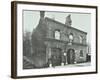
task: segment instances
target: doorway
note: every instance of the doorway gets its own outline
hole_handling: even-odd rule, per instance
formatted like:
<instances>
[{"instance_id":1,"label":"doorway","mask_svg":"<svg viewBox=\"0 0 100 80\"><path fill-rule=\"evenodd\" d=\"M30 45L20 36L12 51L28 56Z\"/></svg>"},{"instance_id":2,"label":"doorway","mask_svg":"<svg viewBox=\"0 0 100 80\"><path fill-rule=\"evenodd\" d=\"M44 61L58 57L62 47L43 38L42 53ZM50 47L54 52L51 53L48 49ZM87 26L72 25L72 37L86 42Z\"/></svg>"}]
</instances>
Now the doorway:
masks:
<instances>
[{"instance_id":1,"label":"doorway","mask_svg":"<svg viewBox=\"0 0 100 80\"><path fill-rule=\"evenodd\" d=\"M70 64L74 64L75 60L75 50L73 49L68 49L67 54L67 63Z\"/></svg>"},{"instance_id":2,"label":"doorway","mask_svg":"<svg viewBox=\"0 0 100 80\"><path fill-rule=\"evenodd\" d=\"M53 48L52 51L51 60L52 58L52 64L53 66L57 66L61 65L61 49L59 48Z\"/></svg>"}]
</instances>

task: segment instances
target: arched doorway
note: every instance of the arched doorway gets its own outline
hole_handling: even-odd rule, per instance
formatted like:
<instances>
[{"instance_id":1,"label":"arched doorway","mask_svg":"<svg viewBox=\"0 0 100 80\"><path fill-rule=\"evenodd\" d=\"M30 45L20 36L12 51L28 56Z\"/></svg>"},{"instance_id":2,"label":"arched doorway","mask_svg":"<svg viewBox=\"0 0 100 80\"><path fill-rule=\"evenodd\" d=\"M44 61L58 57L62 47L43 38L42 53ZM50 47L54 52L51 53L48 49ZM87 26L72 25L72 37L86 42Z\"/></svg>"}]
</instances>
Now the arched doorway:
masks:
<instances>
[{"instance_id":1,"label":"arched doorway","mask_svg":"<svg viewBox=\"0 0 100 80\"><path fill-rule=\"evenodd\" d=\"M73 49L68 49L67 54L67 63L70 64L74 64L75 60L75 50Z\"/></svg>"}]
</instances>

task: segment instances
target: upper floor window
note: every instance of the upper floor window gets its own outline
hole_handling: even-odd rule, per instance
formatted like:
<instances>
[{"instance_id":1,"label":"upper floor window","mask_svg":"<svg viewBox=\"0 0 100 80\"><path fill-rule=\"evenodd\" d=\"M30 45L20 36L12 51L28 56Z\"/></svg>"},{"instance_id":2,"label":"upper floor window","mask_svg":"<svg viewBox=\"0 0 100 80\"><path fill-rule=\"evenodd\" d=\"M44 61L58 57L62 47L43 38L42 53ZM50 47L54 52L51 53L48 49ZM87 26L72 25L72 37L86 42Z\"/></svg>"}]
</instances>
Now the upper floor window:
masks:
<instances>
[{"instance_id":1,"label":"upper floor window","mask_svg":"<svg viewBox=\"0 0 100 80\"><path fill-rule=\"evenodd\" d=\"M79 36L79 42L82 43L83 43L83 37L81 36Z\"/></svg>"},{"instance_id":2,"label":"upper floor window","mask_svg":"<svg viewBox=\"0 0 100 80\"><path fill-rule=\"evenodd\" d=\"M73 33L70 33L69 36L69 41L71 44L74 38L73 35Z\"/></svg>"},{"instance_id":3,"label":"upper floor window","mask_svg":"<svg viewBox=\"0 0 100 80\"><path fill-rule=\"evenodd\" d=\"M61 40L60 39L60 30L55 30L54 36L55 34L55 39Z\"/></svg>"}]
</instances>

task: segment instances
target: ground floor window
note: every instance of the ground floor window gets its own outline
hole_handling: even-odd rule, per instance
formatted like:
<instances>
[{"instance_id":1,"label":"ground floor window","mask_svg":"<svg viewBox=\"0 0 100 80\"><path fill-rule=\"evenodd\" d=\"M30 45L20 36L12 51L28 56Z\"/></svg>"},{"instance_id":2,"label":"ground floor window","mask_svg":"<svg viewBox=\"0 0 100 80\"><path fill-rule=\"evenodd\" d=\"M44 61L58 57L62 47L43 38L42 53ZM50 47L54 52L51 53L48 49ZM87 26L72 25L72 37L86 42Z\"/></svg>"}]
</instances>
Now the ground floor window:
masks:
<instances>
[{"instance_id":1,"label":"ground floor window","mask_svg":"<svg viewBox=\"0 0 100 80\"><path fill-rule=\"evenodd\" d=\"M83 50L80 50L80 57L81 57L85 56L83 54Z\"/></svg>"}]
</instances>

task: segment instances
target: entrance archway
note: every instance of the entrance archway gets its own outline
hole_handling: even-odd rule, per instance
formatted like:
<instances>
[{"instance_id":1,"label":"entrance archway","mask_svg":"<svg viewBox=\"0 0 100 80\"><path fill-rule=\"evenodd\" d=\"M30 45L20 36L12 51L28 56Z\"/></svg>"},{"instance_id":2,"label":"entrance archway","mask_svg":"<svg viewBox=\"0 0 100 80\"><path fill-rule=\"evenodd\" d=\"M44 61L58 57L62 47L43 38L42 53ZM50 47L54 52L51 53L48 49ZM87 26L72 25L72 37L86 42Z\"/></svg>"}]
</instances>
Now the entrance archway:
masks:
<instances>
[{"instance_id":1,"label":"entrance archway","mask_svg":"<svg viewBox=\"0 0 100 80\"><path fill-rule=\"evenodd\" d=\"M67 54L67 63L70 64L74 64L75 60L75 50L73 49L68 49Z\"/></svg>"}]
</instances>

